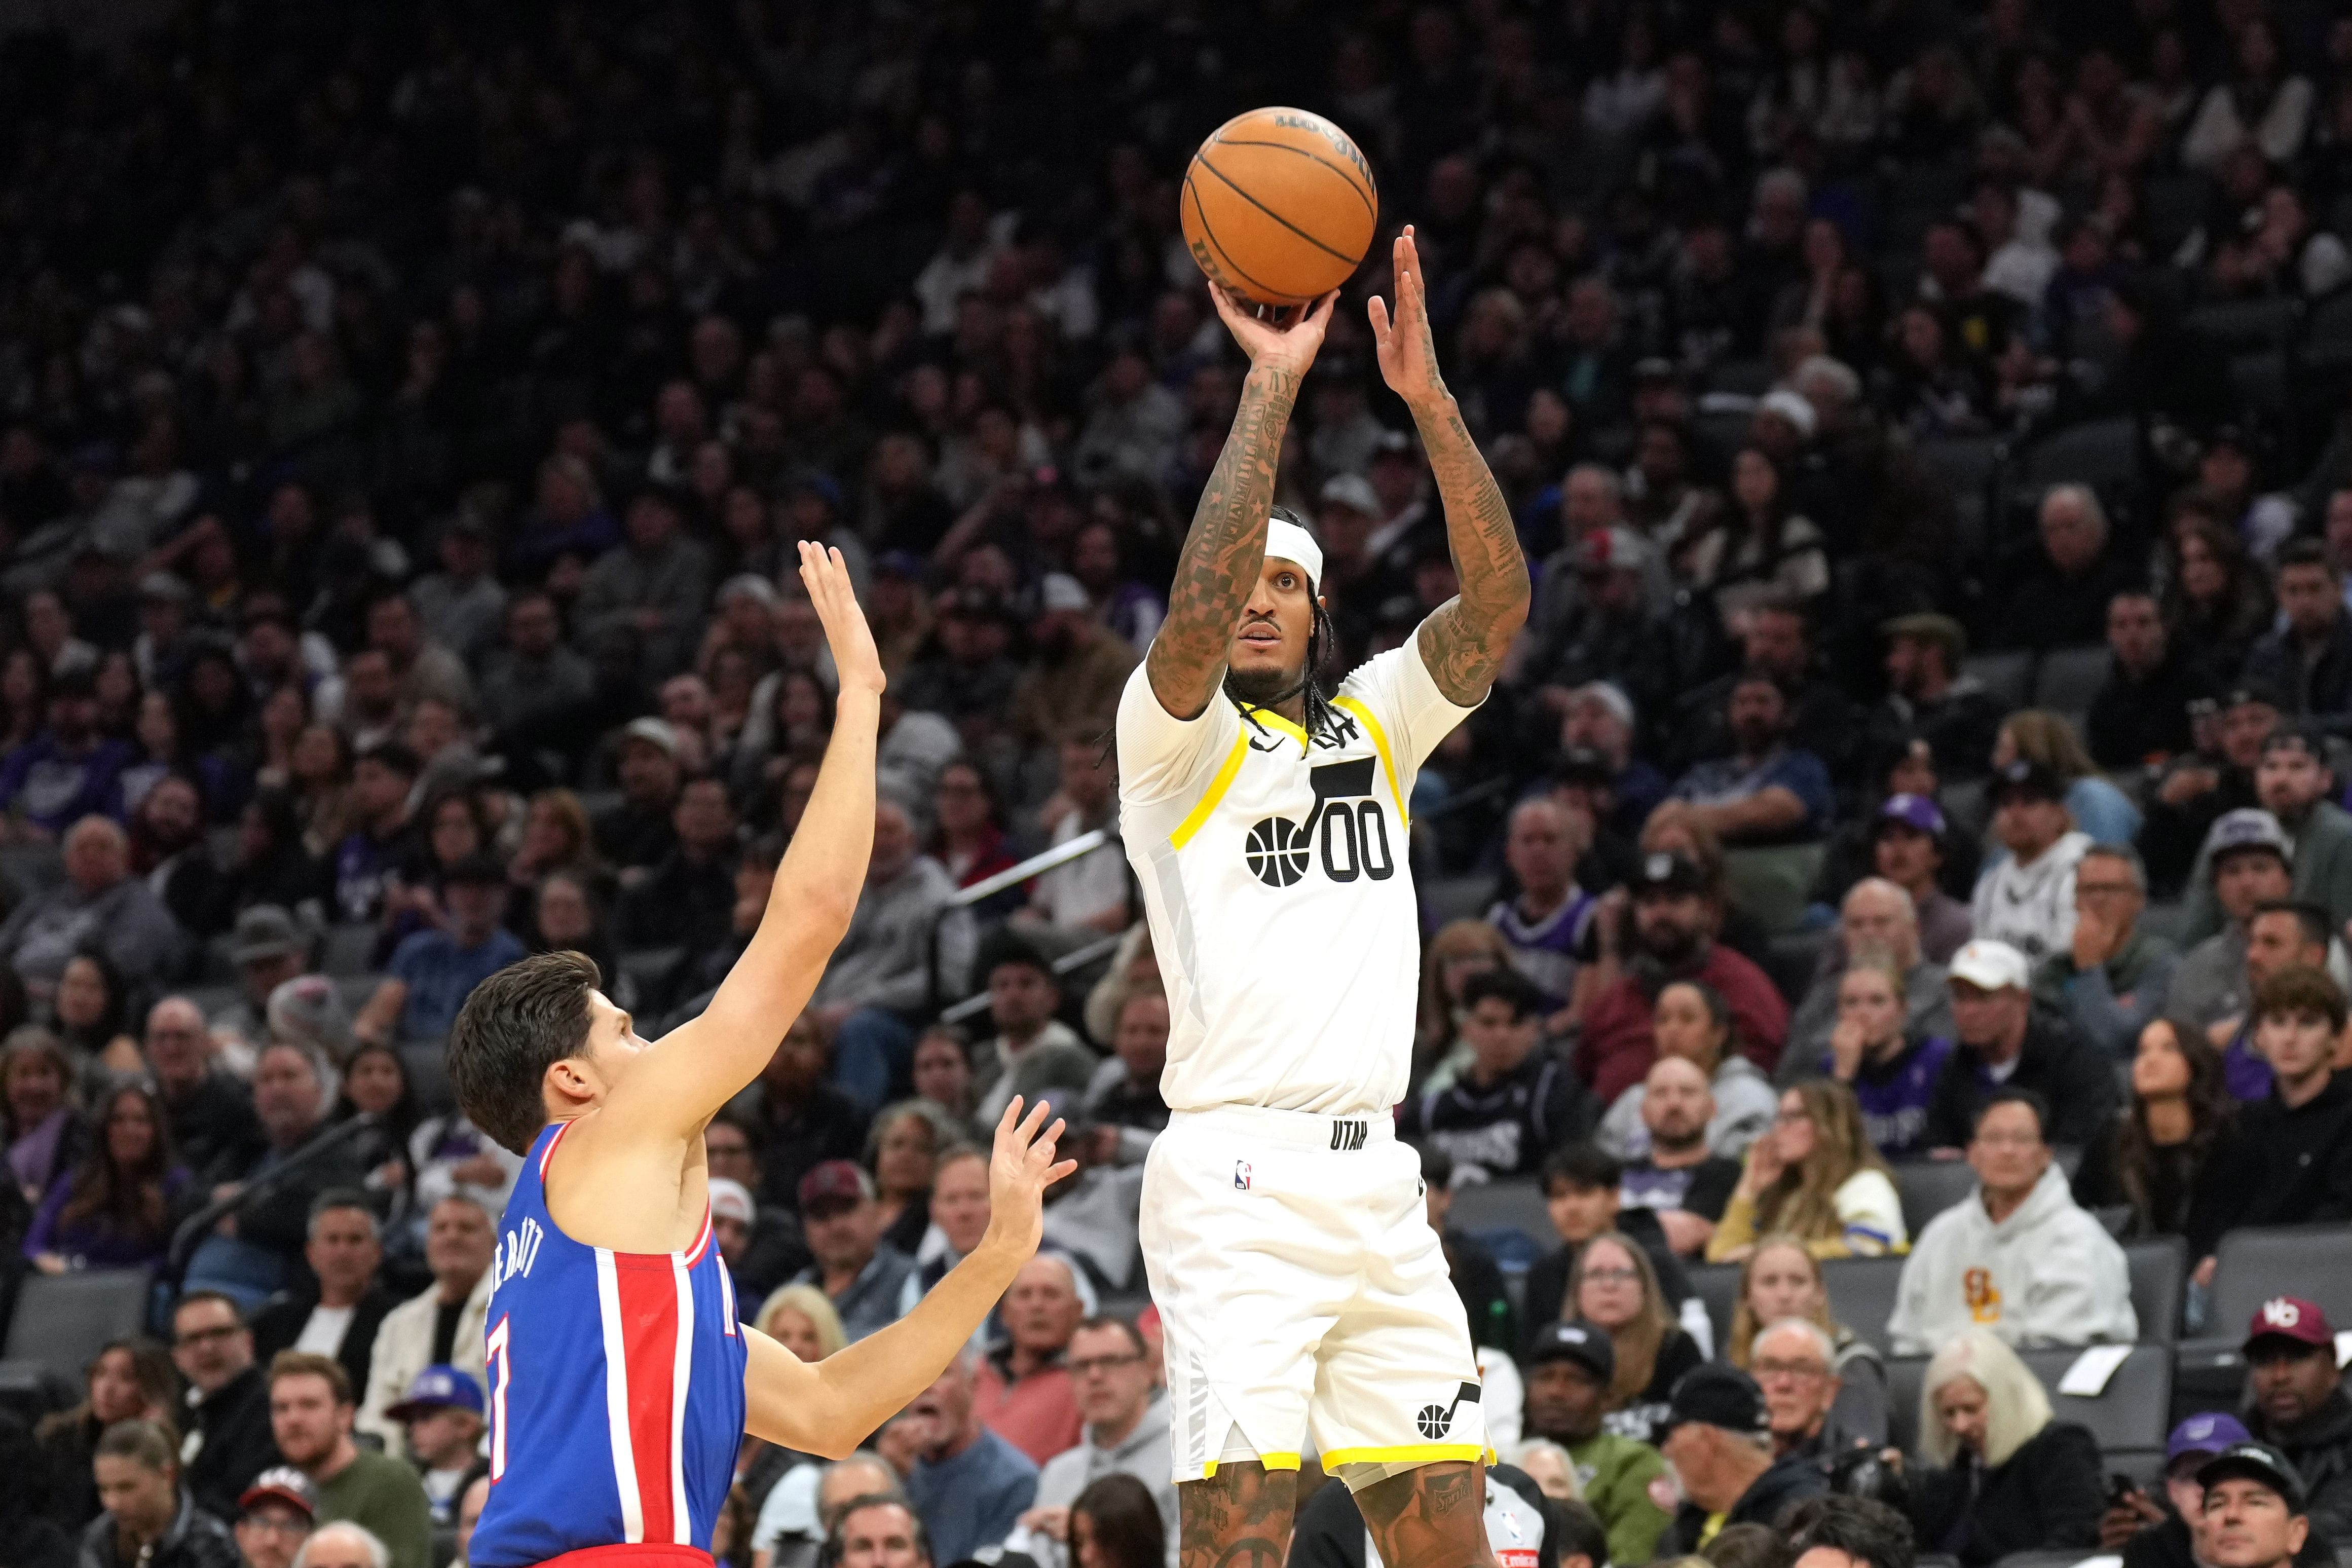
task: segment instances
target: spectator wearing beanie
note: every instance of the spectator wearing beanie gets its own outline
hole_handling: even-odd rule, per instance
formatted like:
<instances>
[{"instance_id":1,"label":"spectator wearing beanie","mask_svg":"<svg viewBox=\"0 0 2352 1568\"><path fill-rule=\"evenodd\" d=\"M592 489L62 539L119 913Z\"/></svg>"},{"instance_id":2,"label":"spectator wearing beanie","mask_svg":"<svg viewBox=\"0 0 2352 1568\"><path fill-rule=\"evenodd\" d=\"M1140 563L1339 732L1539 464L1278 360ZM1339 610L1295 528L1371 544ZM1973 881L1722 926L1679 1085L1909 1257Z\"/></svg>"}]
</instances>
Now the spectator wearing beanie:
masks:
<instances>
[{"instance_id":1,"label":"spectator wearing beanie","mask_svg":"<svg viewBox=\"0 0 2352 1568\"><path fill-rule=\"evenodd\" d=\"M2327 910L2331 929L2341 930L2352 915L2352 818L2333 802L2337 784L2326 753L2326 739L2313 726L2277 727L2263 741L2254 776L2255 802L2273 816L2292 844L2293 895ZM2200 941L2221 929L2223 918L2201 859L2189 875L2184 940Z\"/></svg>"}]
</instances>

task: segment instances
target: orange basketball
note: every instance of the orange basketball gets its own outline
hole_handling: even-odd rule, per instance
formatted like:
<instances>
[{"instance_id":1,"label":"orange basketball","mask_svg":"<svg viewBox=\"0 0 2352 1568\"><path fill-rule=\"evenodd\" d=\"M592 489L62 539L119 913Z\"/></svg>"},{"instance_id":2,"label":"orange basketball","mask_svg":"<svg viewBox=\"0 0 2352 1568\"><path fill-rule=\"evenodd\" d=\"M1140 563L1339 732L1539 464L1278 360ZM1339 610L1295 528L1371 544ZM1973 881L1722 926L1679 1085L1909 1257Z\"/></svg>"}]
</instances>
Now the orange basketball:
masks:
<instances>
[{"instance_id":1,"label":"orange basketball","mask_svg":"<svg viewBox=\"0 0 2352 1568\"><path fill-rule=\"evenodd\" d=\"M1360 263L1376 233L1378 194L1369 163L1348 135L1328 120L1306 110L1276 107L1252 110L1227 122L1203 142L1188 166L1180 200L1180 226L1192 255L1212 280L1256 303L1288 307L1314 300L1342 284Z\"/></svg>"}]
</instances>

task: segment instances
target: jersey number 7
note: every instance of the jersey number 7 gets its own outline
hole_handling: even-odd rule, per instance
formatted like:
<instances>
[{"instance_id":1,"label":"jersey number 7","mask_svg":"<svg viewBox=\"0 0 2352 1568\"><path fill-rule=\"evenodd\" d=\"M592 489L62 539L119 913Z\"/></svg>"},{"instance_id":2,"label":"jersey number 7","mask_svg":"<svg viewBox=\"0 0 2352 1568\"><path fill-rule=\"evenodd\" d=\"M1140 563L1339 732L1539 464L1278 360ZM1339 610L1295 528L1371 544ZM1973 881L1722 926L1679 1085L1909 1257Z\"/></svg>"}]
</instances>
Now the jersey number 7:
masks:
<instances>
[{"instance_id":1,"label":"jersey number 7","mask_svg":"<svg viewBox=\"0 0 2352 1568\"><path fill-rule=\"evenodd\" d=\"M494 1485L501 1479L505 1468L508 1390L510 1374L509 1319L502 1315L487 1335L486 1353L490 1368L490 1445L488 1478Z\"/></svg>"}]
</instances>

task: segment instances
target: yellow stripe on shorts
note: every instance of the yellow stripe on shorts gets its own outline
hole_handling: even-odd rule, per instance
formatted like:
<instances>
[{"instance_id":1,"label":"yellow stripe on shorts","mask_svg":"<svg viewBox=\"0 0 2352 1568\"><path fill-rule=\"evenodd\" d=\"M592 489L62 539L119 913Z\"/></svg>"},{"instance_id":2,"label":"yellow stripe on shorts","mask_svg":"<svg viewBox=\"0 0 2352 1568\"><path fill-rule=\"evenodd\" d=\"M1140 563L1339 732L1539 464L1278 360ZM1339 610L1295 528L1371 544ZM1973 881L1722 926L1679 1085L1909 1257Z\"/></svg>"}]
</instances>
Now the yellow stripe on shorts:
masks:
<instances>
[{"instance_id":1,"label":"yellow stripe on shorts","mask_svg":"<svg viewBox=\"0 0 2352 1568\"><path fill-rule=\"evenodd\" d=\"M1418 1444L1396 1446L1351 1447L1324 1451L1318 1461L1327 1474L1349 1463L1390 1463L1420 1464L1450 1461L1473 1461L1494 1462L1493 1449L1480 1444Z\"/></svg>"}]
</instances>

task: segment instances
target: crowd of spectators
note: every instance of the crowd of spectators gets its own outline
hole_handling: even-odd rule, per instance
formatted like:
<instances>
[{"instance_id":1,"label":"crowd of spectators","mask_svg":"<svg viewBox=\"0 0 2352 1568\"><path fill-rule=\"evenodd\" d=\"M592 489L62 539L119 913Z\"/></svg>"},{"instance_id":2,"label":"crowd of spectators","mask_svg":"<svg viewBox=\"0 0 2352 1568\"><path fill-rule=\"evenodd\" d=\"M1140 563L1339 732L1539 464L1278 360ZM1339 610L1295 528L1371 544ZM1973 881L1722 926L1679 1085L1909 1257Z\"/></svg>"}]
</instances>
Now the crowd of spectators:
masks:
<instances>
[{"instance_id":1,"label":"crowd of spectators","mask_svg":"<svg viewBox=\"0 0 2352 1568\"><path fill-rule=\"evenodd\" d=\"M790 542L823 539L847 558L888 669L873 864L847 940L763 1073L708 1131L714 1229L749 1321L817 1357L901 1315L985 1230L984 1128L1013 1094L1057 1102L1080 1170L1051 1196L1045 1250L940 1382L840 1465L747 1442L718 1554L741 1568L910 1568L1005 1550L1048 1568L1146 1568L1174 1554L1175 1495L1134 1225L1170 1013L1119 846L999 882L1023 858L1118 826L1108 731L1235 401L1240 370L1176 228L1182 159L1227 114L1273 101L1328 110L1377 171L1383 233L1415 223L1444 374L1516 515L1537 584L1530 622L1491 699L1420 770L1411 852L1430 929L1406 1131L1473 1327L1499 1447L1489 1527L1536 1531L1570 1568L1752 1547L1751 1524L1890 1568L1887 1525L1806 1503L1895 1435L1887 1359L1928 1357L1906 1496L1917 1546L1976 1567L2021 1546L2108 1544L2132 1560L2252 1568L2249 1486L2309 1520L2284 1553L2352 1542L2352 1420L2320 1308L2282 1296L2255 1319L2243 1409L2183 1426L2158 1488L2121 1500L2015 1351L2141 1338L2117 1237L2184 1237L2195 1328L2230 1230L2352 1216L2352 21L2263 0L1262 5L332 6L178 0L100 48L32 31L0 50L0 1311L29 1276L161 1266L185 1226L152 1328L96 1357L79 1403L0 1432L26 1562L208 1568L438 1568L480 1507L482 1322L499 1215L518 1163L450 1107L439 1045L473 985L527 952L579 949L649 1031L698 1008L757 924L828 737L834 679ZM1342 661L1395 646L1455 587L1427 466L1372 364L1362 300L1389 287L1381 246L1348 289L1286 440L1276 493L1314 521ZM1558 1246L1507 1270L1448 1211L1478 1181L1537 1184ZM1908 1254L1883 1345L1834 1320L1822 1260ZM1897 1168L1964 1160L1968 1195L1909 1235ZM1360 1563L1363 1531L1336 1488L1301 1517L1299 1553ZM1740 1269L1731 1331L1717 1335L1691 1281L1708 1264Z\"/></svg>"}]
</instances>

